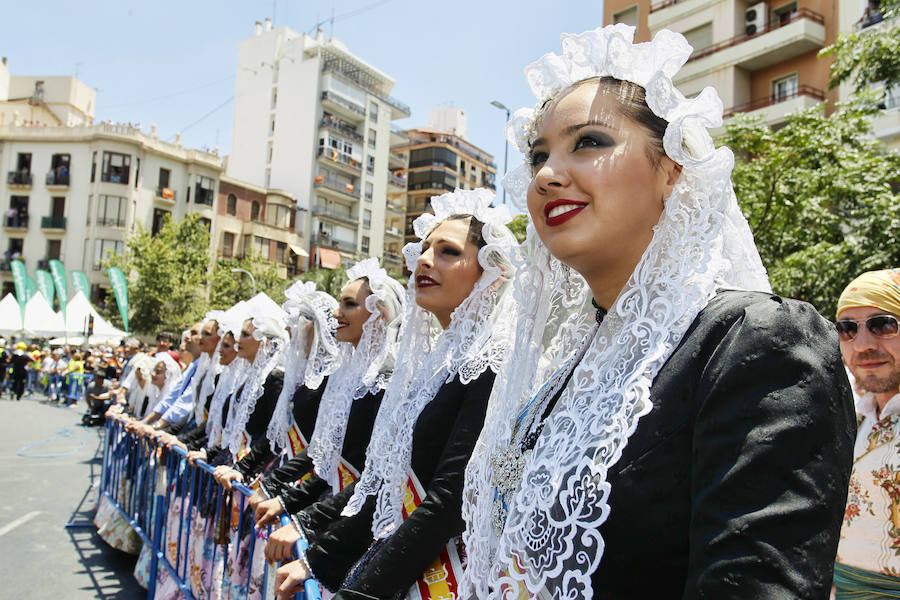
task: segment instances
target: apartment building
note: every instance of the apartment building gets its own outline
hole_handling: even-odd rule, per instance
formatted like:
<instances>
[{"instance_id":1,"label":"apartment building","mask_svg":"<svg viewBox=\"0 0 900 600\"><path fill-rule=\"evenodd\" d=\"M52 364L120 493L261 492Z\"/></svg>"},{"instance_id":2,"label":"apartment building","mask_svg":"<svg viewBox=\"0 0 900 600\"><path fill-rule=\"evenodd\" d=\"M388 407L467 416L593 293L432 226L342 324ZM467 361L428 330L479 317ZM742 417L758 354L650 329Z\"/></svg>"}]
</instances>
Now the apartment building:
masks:
<instances>
[{"instance_id":1,"label":"apartment building","mask_svg":"<svg viewBox=\"0 0 900 600\"><path fill-rule=\"evenodd\" d=\"M396 195L398 205L401 198L405 200L405 212L403 226L403 240L392 240L386 248L386 252L399 251L404 242L417 241L412 224L416 217L430 210L430 198L457 189L471 189L482 187L495 190L496 166L493 156L466 140L465 112L458 108L447 108L429 111L429 126L405 131L405 141L392 147L391 154L397 156L397 167L393 173L399 178L405 177L406 192ZM402 222L396 216L389 224L394 228Z\"/></svg>"},{"instance_id":2,"label":"apartment building","mask_svg":"<svg viewBox=\"0 0 900 600\"><path fill-rule=\"evenodd\" d=\"M338 39L300 34L285 27L273 27L268 18L264 24L257 23L252 37L239 44L231 151L227 168L228 176L261 188L285 190L296 202L299 218L295 219L295 228L309 257L309 266L331 267L352 262L360 256L381 256L384 246L392 134L391 121L410 116L409 108L389 95L395 80L355 55Z\"/></svg>"},{"instance_id":3,"label":"apartment building","mask_svg":"<svg viewBox=\"0 0 900 600\"><path fill-rule=\"evenodd\" d=\"M219 190L216 212L217 218L211 235L217 259L241 258L252 251L264 260L274 263L282 277L291 277L304 271L309 254L304 248L303 239L296 233L298 214L301 219L304 213L296 210L296 201L289 192L258 187L223 175L219 182Z\"/></svg>"},{"instance_id":4,"label":"apartment building","mask_svg":"<svg viewBox=\"0 0 900 600\"><path fill-rule=\"evenodd\" d=\"M635 41L649 41L658 30L666 28L683 34L695 50L673 81L686 96L693 96L708 85L715 87L723 100L725 119L738 113L758 114L764 123L776 127L785 121L786 115L826 100L832 105L850 94L850 85L828 91L830 59L818 59L818 52L835 41L839 32L863 30L880 24L876 0L668 0L608 0L604 4L604 23L625 23L636 27ZM897 111L900 94L888 94L888 112L873 123L876 134L890 147L900 143L900 116Z\"/></svg>"}]
</instances>

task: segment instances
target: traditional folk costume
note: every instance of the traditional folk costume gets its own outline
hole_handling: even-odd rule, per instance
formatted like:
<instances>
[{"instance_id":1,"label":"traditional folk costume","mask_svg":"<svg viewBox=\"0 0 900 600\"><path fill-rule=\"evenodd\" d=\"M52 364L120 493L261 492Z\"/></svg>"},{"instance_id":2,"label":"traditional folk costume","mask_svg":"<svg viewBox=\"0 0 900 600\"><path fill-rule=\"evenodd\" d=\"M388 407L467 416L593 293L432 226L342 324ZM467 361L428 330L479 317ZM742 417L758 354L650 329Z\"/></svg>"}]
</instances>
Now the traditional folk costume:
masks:
<instances>
[{"instance_id":1,"label":"traditional folk costume","mask_svg":"<svg viewBox=\"0 0 900 600\"><path fill-rule=\"evenodd\" d=\"M506 226L510 217L505 207L490 208L494 195L486 190L456 191L431 199L434 215L421 215L414 223L415 234L422 240L444 219L453 215L472 215L483 223L482 234L486 244L477 255L483 273L466 299L453 311L448 329L440 330L432 314L416 305L414 277L408 284L406 310L400 336L401 354L386 392L366 454L365 469L356 485L310 507L297 517L310 543L306 557L314 577L328 588L338 590L336 598L365 597L391 598L396 597L431 598L454 597L461 556L457 538L462 528L459 511L463 469L481 428L494 376L508 353L515 313L506 278L513 273L509 257L517 243ZM421 240L404 248L408 268L413 272L422 250Z\"/></svg>"},{"instance_id":2,"label":"traditional folk costume","mask_svg":"<svg viewBox=\"0 0 900 600\"><path fill-rule=\"evenodd\" d=\"M900 454L897 443L900 438L900 393L893 396L880 411L873 393L866 393L856 402L858 428L848 496L836 559L834 578L837 600L856 598L863 600L879 598L900 597L900 485ZM843 309L875 306L889 314L900 315L900 268L866 273L851 282L840 298L838 304L838 319Z\"/></svg>"},{"instance_id":3,"label":"traditional folk costume","mask_svg":"<svg viewBox=\"0 0 900 600\"><path fill-rule=\"evenodd\" d=\"M516 273L516 296L521 308L513 355L495 385L487 421L467 469L463 511L468 559L461 589L463 598L827 598L849 467L853 424L849 387L843 372L834 329L807 304L772 295L748 226L737 205L730 179L734 159L728 148L715 148L705 128L721 125L723 105L711 87L689 100L673 87L672 78L693 51L681 35L663 30L650 43L632 44L633 27L620 24L577 35L563 35L563 56L548 54L526 69L526 79L541 102L583 79L605 75L643 86L650 110L669 123L663 141L667 156L683 167L643 256L609 311L585 309L591 293L584 280L551 256L530 226L524 263ZM535 135L535 110L521 109L510 122L508 137L525 153ZM508 194L522 207L531 175L524 164L504 179Z\"/></svg>"}]
</instances>

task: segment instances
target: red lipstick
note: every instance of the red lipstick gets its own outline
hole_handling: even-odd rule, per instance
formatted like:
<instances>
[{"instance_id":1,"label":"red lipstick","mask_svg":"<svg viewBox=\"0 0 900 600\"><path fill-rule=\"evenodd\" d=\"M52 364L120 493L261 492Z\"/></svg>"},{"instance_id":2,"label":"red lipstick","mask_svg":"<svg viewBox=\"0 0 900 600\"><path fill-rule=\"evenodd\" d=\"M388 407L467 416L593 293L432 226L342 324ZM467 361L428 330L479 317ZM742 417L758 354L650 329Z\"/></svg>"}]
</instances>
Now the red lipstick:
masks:
<instances>
[{"instance_id":1,"label":"red lipstick","mask_svg":"<svg viewBox=\"0 0 900 600\"><path fill-rule=\"evenodd\" d=\"M565 199L557 199L547 203L544 208L545 221L548 226L553 227L558 226L564 223L579 214L588 203ZM550 216L551 212L557 207L576 207L556 215Z\"/></svg>"}]
</instances>

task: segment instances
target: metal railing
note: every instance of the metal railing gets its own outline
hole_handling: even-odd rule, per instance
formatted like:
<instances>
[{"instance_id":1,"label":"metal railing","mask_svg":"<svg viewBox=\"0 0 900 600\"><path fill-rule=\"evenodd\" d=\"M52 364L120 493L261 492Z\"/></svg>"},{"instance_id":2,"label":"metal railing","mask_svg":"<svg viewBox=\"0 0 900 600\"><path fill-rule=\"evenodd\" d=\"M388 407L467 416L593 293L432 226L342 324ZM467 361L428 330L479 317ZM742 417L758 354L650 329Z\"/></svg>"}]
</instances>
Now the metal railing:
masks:
<instances>
[{"instance_id":1,"label":"metal railing","mask_svg":"<svg viewBox=\"0 0 900 600\"><path fill-rule=\"evenodd\" d=\"M313 216L329 218L349 225L355 228L358 224L360 215L351 213L349 214L325 208L314 207L312 211Z\"/></svg>"},{"instance_id":2,"label":"metal railing","mask_svg":"<svg viewBox=\"0 0 900 600\"><path fill-rule=\"evenodd\" d=\"M3 218L3 222L5 227L14 228L28 228L29 219L28 215L16 215L14 216L8 216Z\"/></svg>"},{"instance_id":3,"label":"metal railing","mask_svg":"<svg viewBox=\"0 0 900 600\"><path fill-rule=\"evenodd\" d=\"M356 253L357 249L355 243L352 243L334 239L328 236L322 236L321 234L313 237L312 242L311 240L312 245L328 248L336 249L348 253Z\"/></svg>"},{"instance_id":4,"label":"metal railing","mask_svg":"<svg viewBox=\"0 0 900 600\"><path fill-rule=\"evenodd\" d=\"M407 183L406 178L398 176L388 171L388 183L401 188L406 189Z\"/></svg>"},{"instance_id":5,"label":"metal railing","mask_svg":"<svg viewBox=\"0 0 900 600\"><path fill-rule=\"evenodd\" d=\"M744 42L785 26L798 20L803 19L807 19L824 26L824 17L820 14L805 8L802 8L785 20L772 23L756 32L752 34L743 33L736 36L698 50L689 58L687 62L691 62Z\"/></svg>"},{"instance_id":6,"label":"metal railing","mask_svg":"<svg viewBox=\"0 0 900 600\"><path fill-rule=\"evenodd\" d=\"M359 193L357 189L353 184L349 184L331 177L325 177L320 181L314 181L314 187L318 188L323 187L343 194L350 198L357 200L359 199ZM348 190L348 184L350 187Z\"/></svg>"},{"instance_id":7,"label":"metal railing","mask_svg":"<svg viewBox=\"0 0 900 600\"><path fill-rule=\"evenodd\" d=\"M319 148L318 151L317 156L349 167L358 172L361 170L360 161L348 155L331 148Z\"/></svg>"},{"instance_id":8,"label":"metal railing","mask_svg":"<svg viewBox=\"0 0 900 600\"><path fill-rule=\"evenodd\" d=\"M197 596L208 597L210 592L228 586L230 598L247 598L252 585L259 585L263 598L272 596L274 578L269 565L261 556L262 544L271 532L271 527L255 532L246 504L254 490L235 482L230 493L214 480L212 466L201 460L189 464L184 450L178 447L168 448L127 431L121 422L107 419L100 490L101 511L108 504L127 522L142 541L149 555L148 598L155 597L158 573L172 581L186 600L194 600ZM304 591L294 596L295 600L319 600L320 592L316 580L307 580ZM200 570L197 562L202 555L207 555L212 568L208 572ZM295 547L295 557L306 548L299 542Z\"/></svg>"},{"instance_id":9,"label":"metal railing","mask_svg":"<svg viewBox=\"0 0 900 600\"><path fill-rule=\"evenodd\" d=\"M31 173L26 171L8 171L7 183L11 185L32 185L33 178Z\"/></svg>"},{"instance_id":10,"label":"metal railing","mask_svg":"<svg viewBox=\"0 0 900 600\"><path fill-rule=\"evenodd\" d=\"M66 229L66 217L62 216L45 216L41 218L41 229Z\"/></svg>"},{"instance_id":11,"label":"metal railing","mask_svg":"<svg viewBox=\"0 0 900 600\"><path fill-rule=\"evenodd\" d=\"M358 133L354 127L334 117L323 117L320 122L320 126L325 127L334 131L341 135L358 142L362 142L364 138L361 134Z\"/></svg>"},{"instance_id":12,"label":"metal railing","mask_svg":"<svg viewBox=\"0 0 900 600\"><path fill-rule=\"evenodd\" d=\"M782 94L754 100L733 107L726 110L723 115L723 118L727 118L737 113L753 111L780 103L802 96L809 97L822 102L825 98L825 94L822 90L806 85L800 85L795 92L788 94Z\"/></svg>"},{"instance_id":13,"label":"metal railing","mask_svg":"<svg viewBox=\"0 0 900 600\"><path fill-rule=\"evenodd\" d=\"M46 185L51 186L70 186L70 176L68 172L64 173L60 173L53 171L47 173L45 181Z\"/></svg>"},{"instance_id":14,"label":"metal railing","mask_svg":"<svg viewBox=\"0 0 900 600\"><path fill-rule=\"evenodd\" d=\"M326 91L322 91L322 101L330 101L360 115L360 116L365 117L365 109L361 106L351 101L345 99L332 92Z\"/></svg>"}]
</instances>

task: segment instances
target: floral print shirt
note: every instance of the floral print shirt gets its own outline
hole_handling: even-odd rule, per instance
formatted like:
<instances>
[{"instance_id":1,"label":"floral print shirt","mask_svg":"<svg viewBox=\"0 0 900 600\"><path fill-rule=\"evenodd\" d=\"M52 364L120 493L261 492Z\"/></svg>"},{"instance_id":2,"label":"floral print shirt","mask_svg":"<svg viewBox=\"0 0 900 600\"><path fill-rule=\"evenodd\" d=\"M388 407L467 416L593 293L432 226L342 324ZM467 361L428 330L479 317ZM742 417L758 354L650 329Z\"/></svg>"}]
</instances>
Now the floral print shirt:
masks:
<instances>
[{"instance_id":1,"label":"floral print shirt","mask_svg":"<svg viewBox=\"0 0 900 600\"><path fill-rule=\"evenodd\" d=\"M893 576L900 577L900 394L893 396L885 406L880 415L876 416L876 403L873 394L869 393L857 399L858 430L854 453L854 464L850 480L847 502L836 561L847 565Z\"/></svg>"}]
</instances>

